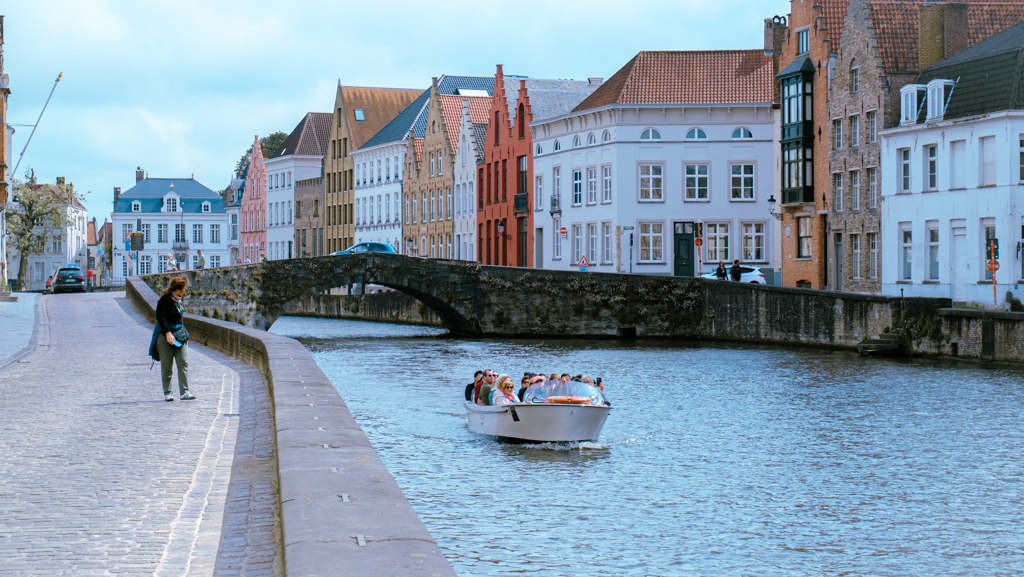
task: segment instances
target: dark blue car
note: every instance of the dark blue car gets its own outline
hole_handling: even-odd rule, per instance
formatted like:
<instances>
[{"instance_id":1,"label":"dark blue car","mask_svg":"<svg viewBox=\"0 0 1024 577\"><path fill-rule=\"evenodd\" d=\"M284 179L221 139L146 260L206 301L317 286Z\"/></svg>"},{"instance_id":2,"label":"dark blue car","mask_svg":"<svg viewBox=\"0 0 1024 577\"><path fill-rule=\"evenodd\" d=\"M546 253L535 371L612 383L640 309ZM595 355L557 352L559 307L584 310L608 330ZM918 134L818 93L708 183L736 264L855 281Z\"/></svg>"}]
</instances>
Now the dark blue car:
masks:
<instances>
[{"instance_id":1,"label":"dark blue car","mask_svg":"<svg viewBox=\"0 0 1024 577\"><path fill-rule=\"evenodd\" d=\"M372 242L365 242L354 245L348 249L332 253L332 255L357 254L357 253L376 252L391 254L397 254L397 251L390 245L386 243Z\"/></svg>"}]
</instances>

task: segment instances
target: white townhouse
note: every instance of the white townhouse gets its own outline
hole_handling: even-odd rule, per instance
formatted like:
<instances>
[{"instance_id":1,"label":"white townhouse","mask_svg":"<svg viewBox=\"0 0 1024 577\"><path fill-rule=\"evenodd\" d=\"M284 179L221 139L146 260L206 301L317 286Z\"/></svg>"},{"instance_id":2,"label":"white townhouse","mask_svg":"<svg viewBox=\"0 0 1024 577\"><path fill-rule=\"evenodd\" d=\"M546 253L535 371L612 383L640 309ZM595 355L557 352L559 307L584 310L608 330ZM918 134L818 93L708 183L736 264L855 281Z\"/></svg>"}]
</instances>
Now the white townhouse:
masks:
<instances>
[{"instance_id":1,"label":"white townhouse","mask_svg":"<svg viewBox=\"0 0 1024 577\"><path fill-rule=\"evenodd\" d=\"M233 178L223 193L227 217L226 242L229 253L228 260L223 264L228 265L242 264L240 233L241 207L246 181L244 173L241 178ZM246 167L246 174L249 168Z\"/></svg>"},{"instance_id":2,"label":"white townhouse","mask_svg":"<svg viewBox=\"0 0 1024 577\"><path fill-rule=\"evenodd\" d=\"M296 254L294 243L294 183L300 180L321 177L323 173L323 161L330 133L331 113L308 112L278 149L268 158L263 161L267 182L266 213L267 245L266 256L268 260L293 258Z\"/></svg>"},{"instance_id":3,"label":"white townhouse","mask_svg":"<svg viewBox=\"0 0 1024 577\"><path fill-rule=\"evenodd\" d=\"M469 99L464 99L463 104L459 132L456 140L458 148L457 158L453 172L454 194L454 217L453 225L455 258L461 260L476 260L477 250L476 238L477 222L476 184L479 166L484 163L484 148L488 127L488 123L475 123L471 120Z\"/></svg>"},{"instance_id":4,"label":"white townhouse","mask_svg":"<svg viewBox=\"0 0 1024 577\"><path fill-rule=\"evenodd\" d=\"M112 279L115 284L122 284L128 276L167 272L168 255L173 254L182 271L196 269L200 249L206 260L206 269L228 265L230 254L226 237L228 224L224 200L221 194L208 188L192 178L149 178L141 169L136 172L136 184L122 193L120 187L114 187L114 208L111 216L113 232ZM144 250L132 252L128 244L132 232L144 233Z\"/></svg>"},{"instance_id":5,"label":"white townhouse","mask_svg":"<svg viewBox=\"0 0 1024 577\"><path fill-rule=\"evenodd\" d=\"M429 97L429 90L426 90L360 147L352 152L354 179L354 244L365 242L378 242L390 244L397 252L402 253L402 189L407 146L410 131L418 118L425 113L425 106Z\"/></svg>"},{"instance_id":6,"label":"white townhouse","mask_svg":"<svg viewBox=\"0 0 1024 577\"><path fill-rule=\"evenodd\" d=\"M22 290L35 290L44 289L47 278L56 274L59 268L75 265L84 271L88 268L88 228L86 208L73 195L74 184L67 185L67 189L71 194L70 202L64 190L65 177L57 177L56 185L46 184L36 184L34 174L31 178L35 189L49 192L57 202L64 206L68 223L59 234L52 230L48 236L44 253L28 256L28 279L18 279ZM15 278L20 269L20 253L12 247L8 273ZM16 210L18 198L12 195L12 204L10 208Z\"/></svg>"},{"instance_id":7,"label":"white townhouse","mask_svg":"<svg viewBox=\"0 0 1024 577\"><path fill-rule=\"evenodd\" d=\"M923 70L917 82L901 88L901 125L881 132L883 169L881 231L885 253L881 274L883 294L898 296L949 297L956 301L1005 306L1007 292L1024 299L1024 260L1024 93L1019 88L1024 72L1024 22L1019 23ZM993 274L987 266L991 244L998 245L998 270Z\"/></svg>"},{"instance_id":8,"label":"white townhouse","mask_svg":"<svg viewBox=\"0 0 1024 577\"><path fill-rule=\"evenodd\" d=\"M770 200L775 188L772 60L760 50L641 52L568 114L532 122L534 149L535 228L537 267L573 271L585 256L590 271L689 276L713 271L719 261L740 260L743 265L761 269L770 283L779 260ZM696 251L699 233L703 250Z\"/></svg>"}]
</instances>

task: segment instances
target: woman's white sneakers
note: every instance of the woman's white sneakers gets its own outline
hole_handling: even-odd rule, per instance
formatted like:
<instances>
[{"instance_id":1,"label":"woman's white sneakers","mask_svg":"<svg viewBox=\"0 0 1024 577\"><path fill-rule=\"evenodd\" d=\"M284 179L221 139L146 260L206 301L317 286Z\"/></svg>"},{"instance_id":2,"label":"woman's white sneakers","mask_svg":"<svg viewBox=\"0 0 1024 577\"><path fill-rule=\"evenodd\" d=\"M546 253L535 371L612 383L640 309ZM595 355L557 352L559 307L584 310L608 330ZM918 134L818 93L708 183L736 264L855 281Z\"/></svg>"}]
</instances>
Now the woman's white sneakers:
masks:
<instances>
[{"instance_id":1,"label":"woman's white sneakers","mask_svg":"<svg viewBox=\"0 0 1024 577\"><path fill-rule=\"evenodd\" d=\"M173 395L165 395L165 401L170 402L174 400L174 399Z\"/></svg>"},{"instance_id":2,"label":"woman's white sneakers","mask_svg":"<svg viewBox=\"0 0 1024 577\"><path fill-rule=\"evenodd\" d=\"M180 396L181 400L194 400L196 399L195 395L194 395L189 392L187 392Z\"/></svg>"}]
</instances>

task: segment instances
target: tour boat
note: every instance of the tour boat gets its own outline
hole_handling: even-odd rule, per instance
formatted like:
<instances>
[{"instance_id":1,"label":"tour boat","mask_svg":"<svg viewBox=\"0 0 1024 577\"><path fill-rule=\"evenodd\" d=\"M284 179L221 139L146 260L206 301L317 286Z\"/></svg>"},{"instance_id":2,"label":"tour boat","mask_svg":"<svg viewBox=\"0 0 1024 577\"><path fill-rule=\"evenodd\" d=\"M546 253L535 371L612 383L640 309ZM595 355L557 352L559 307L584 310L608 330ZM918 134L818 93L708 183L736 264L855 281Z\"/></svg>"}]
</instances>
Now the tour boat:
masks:
<instances>
[{"instance_id":1,"label":"tour boat","mask_svg":"<svg viewBox=\"0 0 1024 577\"><path fill-rule=\"evenodd\" d=\"M470 401L465 401L468 428L472 432L496 437L499 441L514 442L565 442L597 440L611 409L600 390L590 385L576 381L545 381L530 385L524 397L525 402L508 405L478 405Z\"/></svg>"}]
</instances>

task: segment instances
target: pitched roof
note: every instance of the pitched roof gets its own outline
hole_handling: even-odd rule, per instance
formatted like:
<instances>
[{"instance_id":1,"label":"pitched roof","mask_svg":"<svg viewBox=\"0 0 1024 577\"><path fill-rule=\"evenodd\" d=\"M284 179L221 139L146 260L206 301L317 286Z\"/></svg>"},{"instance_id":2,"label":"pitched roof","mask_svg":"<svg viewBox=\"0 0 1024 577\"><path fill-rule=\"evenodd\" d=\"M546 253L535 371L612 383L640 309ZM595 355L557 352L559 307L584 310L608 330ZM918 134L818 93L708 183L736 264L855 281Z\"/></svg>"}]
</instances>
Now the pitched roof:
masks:
<instances>
[{"instance_id":1,"label":"pitched roof","mask_svg":"<svg viewBox=\"0 0 1024 577\"><path fill-rule=\"evenodd\" d=\"M867 0L881 59L886 72L918 72L918 19L921 0L887 0L881 1ZM967 44L974 44L1024 18L1024 3L1017 1L988 1L962 0L958 3L967 4Z\"/></svg>"},{"instance_id":2,"label":"pitched roof","mask_svg":"<svg viewBox=\"0 0 1024 577\"><path fill-rule=\"evenodd\" d=\"M488 95L493 96L494 77L447 76L443 75L438 80L438 94L457 94L462 90L474 90L485 91ZM426 124L427 110L429 101L424 104L423 109L417 118L413 126L414 133L416 137L421 137L425 135L426 131Z\"/></svg>"},{"instance_id":3,"label":"pitched roof","mask_svg":"<svg viewBox=\"0 0 1024 577\"><path fill-rule=\"evenodd\" d=\"M475 151L476 161L478 164L484 161L484 154L488 127L488 123L473 123L472 131L475 144Z\"/></svg>"},{"instance_id":4,"label":"pitched roof","mask_svg":"<svg viewBox=\"0 0 1024 577\"><path fill-rule=\"evenodd\" d=\"M923 71L918 80L921 85L935 79L945 79L957 81L950 93L943 118L947 120L1006 110L1024 110L1024 20L1011 27L967 48L955 55L939 62ZM924 122L926 105L922 105L918 122Z\"/></svg>"},{"instance_id":5,"label":"pitched roof","mask_svg":"<svg viewBox=\"0 0 1024 577\"><path fill-rule=\"evenodd\" d=\"M86 210L77 197L72 196L70 204L68 201L68 194L55 184L47 183L42 183L40 184L34 184L33 189L37 191L43 189L49 191L54 201L60 204L68 204L73 207L80 210Z\"/></svg>"},{"instance_id":6,"label":"pitched roof","mask_svg":"<svg viewBox=\"0 0 1024 577\"><path fill-rule=\"evenodd\" d=\"M475 123L486 123L489 115L492 98L488 97L439 94L442 112L446 128L450 138L455 142L458 133L462 115L463 101L467 101L469 105L470 120Z\"/></svg>"},{"instance_id":7,"label":"pitched roof","mask_svg":"<svg viewBox=\"0 0 1024 577\"><path fill-rule=\"evenodd\" d=\"M589 96L573 109L574 112L614 104L709 103L769 102L773 101L773 81L772 58L757 50L687 51L645 51L638 54Z\"/></svg>"},{"instance_id":8,"label":"pitched roof","mask_svg":"<svg viewBox=\"0 0 1024 577\"><path fill-rule=\"evenodd\" d=\"M409 132L417 118L424 109L429 98L430 90L426 89L413 102L409 104L371 138L359 147L366 148L386 143L407 140Z\"/></svg>"},{"instance_id":9,"label":"pitched roof","mask_svg":"<svg viewBox=\"0 0 1024 577\"><path fill-rule=\"evenodd\" d=\"M87 244L92 245L97 244L97 237L96 224L94 220L89 220L87 223Z\"/></svg>"},{"instance_id":10,"label":"pitched roof","mask_svg":"<svg viewBox=\"0 0 1024 577\"><path fill-rule=\"evenodd\" d=\"M192 198L193 202L185 202L183 205L186 213L200 213L202 202L195 202L199 200L209 202L211 206L211 212L224 212L224 200L220 193L213 191L192 178L175 179L171 178L146 178L136 183L136 185L121 193L115 205L113 212L131 212L131 202L136 200L141 202L142 212L159 212L163 205L163 196L169 192L173 192L184 201Z\"/></svg>"},{"instance_id":11,"label":"pitched roof","mask_svg":"<svg viewBox=\"0 0 1024 577\"><path fill-rule=\"evenodd\" d=\"M598 88L601 84L592 84L588 81L537 79L505 75L505 96L508 109L508 116L511 126L515 125L517 103L521 80L525 82L529 97L530 109L534 121L557 117L570 112L581 102Z\"/></svg>"},{"instance_id":12,"label":"pitched roof","mask_svg":"<svg viewBox=\"0 0 1024 577\"><path fill-rule=\"evenodd\" d=\"M351 149L357 149L361 147L393 120L401 112L421 95L421 89L405 89L340 86L345 104L351 141ZM363 110L363 121L356 120L355 113L357 109Z\"/></svg>"},{"instance_id":13,"label":"pitched roof","mask_svg":"<svg viewBox=\"0 0 1024 577\"><path fill-rule=\"evenodd\" d=\"M830 52L839 53L840 45L845 18L847 11L849 0L817 0L821 6L822 15L825 17L825 25L828 30L828 36L831 40Z\"/></svg>"},{"instance_id":14,"label":"pitched roof","mask_svg":"<svg viewBox=\"0 0 1024 577\"><path fill-rule=\"evenodd\" d=\"M324 156L330 137L330 126L333 115L329 113L308 112L270 158L277 158L289 155L316 156Z\"/></svg>"}]
</instances>

